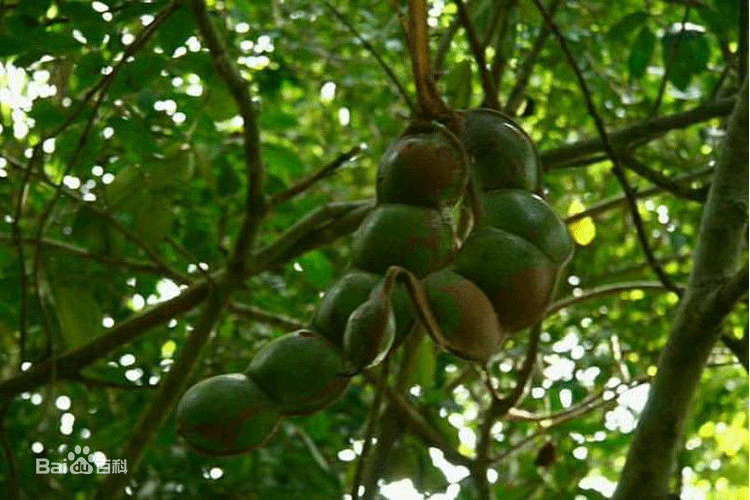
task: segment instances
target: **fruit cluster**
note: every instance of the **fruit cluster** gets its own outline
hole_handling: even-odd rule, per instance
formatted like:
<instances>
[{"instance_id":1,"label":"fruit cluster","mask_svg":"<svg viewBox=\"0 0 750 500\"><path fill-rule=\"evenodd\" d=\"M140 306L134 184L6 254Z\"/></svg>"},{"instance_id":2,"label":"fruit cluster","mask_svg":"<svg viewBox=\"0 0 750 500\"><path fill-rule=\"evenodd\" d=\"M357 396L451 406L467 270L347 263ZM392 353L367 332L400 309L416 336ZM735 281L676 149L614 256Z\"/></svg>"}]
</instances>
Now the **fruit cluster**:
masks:
<instances>
[{"instance_id":1,"label":"fruit cluster","mask_svg":"<svg viewBox=\"0 0 750 500\"><path fill-rule=\"evenodd\" d=\"M460 110L451 130L436 122L414 122L382 156L377 175L377 205L354 234L351 269L327 291L312 320L310 328L278 337L256 353L245 373L217 375L197 383L184 394L177 410L178 431L195 449L208 454L235 454L263 445L283 416L308 414L326 407L343 394L352 376L381 362L388 352L400 344L419 319L437 343L461 358L486 363L497 354L507 334L527 328L540 319L550 299L558 273L572 252L572 243L564 224L539 195L540 168L534 145L525 133L507 117L490 109ZM455 232L450 213L468 191L475 199L473 228L461 244Z\"/></svg>"}]
</instances>

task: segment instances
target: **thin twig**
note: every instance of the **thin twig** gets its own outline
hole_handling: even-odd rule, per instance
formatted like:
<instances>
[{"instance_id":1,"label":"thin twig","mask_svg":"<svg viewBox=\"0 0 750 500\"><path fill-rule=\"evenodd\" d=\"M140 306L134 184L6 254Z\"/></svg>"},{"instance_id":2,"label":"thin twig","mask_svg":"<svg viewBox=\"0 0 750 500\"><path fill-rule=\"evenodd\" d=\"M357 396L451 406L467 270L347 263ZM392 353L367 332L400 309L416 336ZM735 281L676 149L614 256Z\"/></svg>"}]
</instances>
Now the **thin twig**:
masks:
<instances>
[{"instance_id":1,"label":"thin twig","mask_svg":"<svg viewBox=\"0 0 750 500\"><path fill-rule=\"evenodd\" d=\"M325 7L329 9L339 20L359 41L362 45L376 60L391 81L396 87L410 110L414 112L415 109L414 104L407 91L392 69L382 58L379 53L371 43L362 36L345 16L328 1L324 1Z\"/></svg>"},{"instance_id":2,"label":"thin twig","mask_svg":"<svg viewBox=\"0 0 750 500\"><path fill-rule=\"evenodd\" d=\"M625 167L679 198L705 203L707 192L701 188L695 189L689 187L685 187L659 172L648 167L632 155L628 154L623 154L621 159Z\"/></svg>"},{"instance_id":3,"label":"thin twig","mask_svg":"<svg viewBox=\"0 0 750 500\"><path fill-rule=\"evenodd\" d=\"M252 320L281 328L288 331L293 331L305 328L306 324L298 319L265 310L255 306L243 304L235 302L231 302L228 306L228 311L238 316Z\"/></svg>"},{"instance_id":4,"label":"thin twig","mask_svg":"<svg viewBox=\"0 0 750 500\"><path fill-rule=\"evenodd\" d=\"M382 364L375 391L375 395L367 421L363 444L359 460L357 461L351 487L351 498L355 500L359 499L359 491L362 481L364 463L368 456L372 446L376 422L380 414L384 392L388 382L388 374L391 356L391 352L389 352Z\"/></svg>"},{"instance_id":5,"label":"thin twig","mask_svg":"<svg viewBox=\"0 0 750 500\"><path fill-rule=\"evenodd\" d=\"M341 167L356 157L362 151L363 147L359 145L341 154L330 163L319 170L288 189L273 196L268 202L269 211L278 205L304 192L317 182L335 172Z\"/></svg>"},{"instance_id":6,"label":"thin twig","mask_svg":"<svg viewBox=\"0 0 750 500\"><path fill-rule=\"evenodd\" d=\"M503 111L511 116L515 116L521 103L535 66L541 52L550 33L550 30L547 24L543 24L540 28L538 34L533 43L532 47L529 51L514 78L515 82L510 92ZM547 10L553 18L558 6L562 3L561 0L551 0Z\"/></svg>"},{"instance_id":7,"label":"thin twig","mask_svg":"<svg viewBox=\"0 0 750 500\"><path fill-rule=\"evenodd\" d=\"M230 273L242 277L246 271L248 257L255 242L259 225L268 210L263 189L265 175L261 156L259 130L248 82L243 78L227 52L225 44L219 32L210 19L205 0L192 0L192 7L200 34L204 43L208 47L212 63L218 74L227 86L237 105L243 121L243 149L247 183L247 190L244 215L229 262Z\"/></svg>"},{"instance_id":8,"label":"thin twig","mask_svg":"<svg viewBox=\"0 0 750 500\"><path fill-rule=\"evenodd\" d=\"M618 294L622 292L636 290L648 291L650 290L663 292L668 291L661 282L653 281L637 281L635 282L626 282L603 285L582 291L579 295L573 295L557 301L548 306L545 314L549 316L561 310L576 304L597 298L609 295Z\"/></svg>"},{"instance_id":9,"label":"thin twig","mask_svg":"<svg viewBox=\"0 0 750 500\"><path fill-rule=\"evenodd\" d=\"M477 36L469 14L463 0L454 0L457 7L457 15L466 33L473 56L477 64L484 95L483 106L494 109L499 109L499 105L496 86L488 69L484 51L484 46L482 46Z\"/></svg>"},{"instance_id":10,"label":"thin twig","mask_svg":"<svg viewBox=\"0 0 750 500\"><path fill-rule=\"evenodd\" d=\"M556 37L567 60L575 74L585 100L588 111L593 119L605 150L613 165L612 169L626 196L637 235L647 259L658 278L668 288L681 296L681 290L676 286L665 272L657 260L649 243L644 224L639 211L632 187L630 185L620 164L618 156L612 144L601 117L596 109L587 83L567 45L566 40L539 0L533 0L535 4Z\"/></svg>"},{"instance_id":11,"label":"thin twig","mask_svg":"<svg viewBox=\"0 0 750 500\"><path fill-rule=\"evenodd\" d=\"M598 201L583 211L569 216L564 219L567 224L572 223L587 217L592 217L603 213L626 203L627 200L625 195L619 195ZM710 175L714 170L712 166L669 179L671 183L684 183ZM659 193L664 189L660 186L654 186L643 190L634 192L635 198L646 198ZM708 186L695 189L696 193L700 193L707 192Z\"/></svg>"},{"instance_id":12,"label":"thin twig","mask_svg":"<svg viewBox=\"0 0 750 500\"><path fill-rule=\"evenodd\" d=\"M495 395L494 388L491 392L492 398L490 405L485 412L478 432L479 436L476 451L476 456L472 470L472 475L478 490L480 499L485 500L491 500L490 488L487 479L487 468L490 462L490 445L492 441L491 430L497 420L507 414L509 410L517 404L525 391L536 361L543 322L541 320L532 327L526 354L522 365L517 374L514 388L506 397L500 398Z\"/></svg>"}]
</instances>

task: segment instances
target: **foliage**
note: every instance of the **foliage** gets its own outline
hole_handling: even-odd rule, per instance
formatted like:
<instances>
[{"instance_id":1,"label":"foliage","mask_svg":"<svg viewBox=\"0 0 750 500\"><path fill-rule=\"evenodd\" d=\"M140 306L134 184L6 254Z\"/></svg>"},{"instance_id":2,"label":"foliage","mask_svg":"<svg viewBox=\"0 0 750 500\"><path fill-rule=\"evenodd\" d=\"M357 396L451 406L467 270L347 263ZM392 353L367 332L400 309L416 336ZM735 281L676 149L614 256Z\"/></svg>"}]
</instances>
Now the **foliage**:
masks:
<instances>
[{"instance_id":1,"label":"foliage","mask_svg":"<svg viewBox=\"0 0 750 500\"><path fill-rule=\"evenodd\" d=\"M183 351L186 337L199 320L198 301L178 309L171 300L214 280L230 258L246 209L247 178L242 122L234 96L214 66L188 2L22 0L0 3L0 299L0 380L13 380L49 358L85 347L151 307L162 307L163 317L75 371L61 364L53 378L5 398L0 480L10 492L15 480L26 497L87 497L99 487L95 475L35 475L34 458L61 460L78 444L118 459L155 391ZM600 498L611 495L680 298L654 279L619 184L601 147L578 154L573 146L597 136L574 75L532 2L467 1L474 32L483 45L505 112L514 115L542 152L544 196L559 215L566 216L577 246L544 325L527 395L492 427L489 479L498 498ZM259 263L220 318L187 384L220 373L241 372L261 346L311 319L324 291L342 275L351 257L350 235L374 196L378 158L407 125L414 90L398 2L356 1L326 2L225 0L208 2L212 20L226 44L226 54L246 80L256 105L267 200L277 200L259 227L254 255ZM698 117L665 133L647 132L615 145L623 155L650 247L670 278L683 287L690 272L702 206L732 98L744 76L738 0L691 2L621 2L616 10L601 1L552 2L548 5L579 64L607 130L618 130L699 108ZM146 498L340 498L351 488L376 393L377 369L367 377L356 377L343 397L322 413L285 419L267 447L235 457L207 458L193 452L177 437L171 408L128 479L126 492ZM388 458L376 471L388 498L477 498L476 485L466 465L475 454L490 396L481 370L414 335L391 358L391 386L416 417L395 413L393 400L376 424L378 440L394 439ZM740 499L748 496L748 376L727 348L717 343L702 378L672 484L684 499ZM430 1L429 19L438 88L453 108L479 107L484 91L468 37L458 21L454 2ZM530 336L521 332L510 339L488 373L500 394L512 391ZM289 190L362 142L367 148L292 198ZM726 335L747 340L747 307L741 303L723 324ZM307 216L324 205L330 208L313 225L303 226ZM608 293L587 293L610 284ZM406 88L408 102L393 77Z\"/></svg>"}]
</instances>

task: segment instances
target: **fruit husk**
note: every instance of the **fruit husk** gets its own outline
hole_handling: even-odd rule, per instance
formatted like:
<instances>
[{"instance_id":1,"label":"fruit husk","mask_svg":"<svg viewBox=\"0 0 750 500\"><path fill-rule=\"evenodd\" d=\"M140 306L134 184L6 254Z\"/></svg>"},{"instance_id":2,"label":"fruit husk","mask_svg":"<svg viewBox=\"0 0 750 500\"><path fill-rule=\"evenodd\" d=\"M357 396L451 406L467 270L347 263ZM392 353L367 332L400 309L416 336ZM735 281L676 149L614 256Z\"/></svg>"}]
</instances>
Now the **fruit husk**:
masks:
<instances>
[{"instance_id":1,"label":"fruit husk","mask_svg":"<svg viewBox=\"0 0 750 500\"><path fill-rule=\"evenodd\" d=\"M376 207L364 220L355 234L352 249L352 262L354 267L382 275L392 265L406 268L419 277L423 277L442 266L453 253L453 238L450 224L440 212L428 208L397 204L387 204Z\"/></svg>"},{"instance_id":2,"label":"fruit husk","mask_svg":"<svg viewBox=\"0 0 750 500\"><path fill-rule=\"evenodd\" d=\"M554 263L561 267L570 257L574 247L567 227L552 209L540 196L521 190L497 190L483 193L481 197L483 212L482 222L496 228L516 235L530 242L540 250Z\"/></svg>"},{"instance_id":3,"label":"fruit husk","mask_svg":"<svg viewBox=\"0 0 750 500\"><path fill-rule=\"evenodd\" d=\"M509 117L494 110L481 108L461 111L459 113L462 118L462 130L459 138L468 154L474 158L471 167L472 175L481 189L486 190L505 188L517 188L535 192L539 192L541 177L540 163L534 144L525 132Z\"/></svg>"},{"instance_id":4,"label":"fruit husk","mask_svg":"<svg viewBox=\"0 0 750 500\"><path fill-rule=\"evenodd\" d=\"M395 318L390 301L390 294L392 287L384 291L382 284L378 284L375 288L368 299L353 311L347 321L344 336L344 351L351 370L357 373L367 368L373 367L382 361L393 344L396 326Z\"/></svg>"},{"instance_id":5,"label":"fruit husk","mask_svg":"<svg viewBox=\"0 0 750 500\"><path fill-rule=\"evenodd\" d=\"M529 242L511 233L490 226L483 226L475 229L466 240L453 263L453 270L473 282L487 295L494 307L501 325L507 331L518 331L533 325L543 314L549 302L554 288L558 267L545 255Z\"/></svg>"},{"instance_id":6,"label":"fruit husk","mask_svg":"<svg viewBox=\"0 0 750 500\"><path fill-rule=\"evenodd\" d=\"M492 304L486 295L472 282L449 269L445 269L429 275L423 280L427 298L433 313L441 328L445 347L458 356L470 360L485 363L492 359L500 349L505 336Z\"/></svg>"},{"instance_id":7,"label":"fruit husk","mask_svg":"<svg viewBox=\"0 0 750 500\"><path fill-rule=\"evenodd\" d=\"M349 316L358 306L367 300L371 292L382 278L378 275L354 269L351 270L328 289L319 306L312 321L313 330L318 332L329 340L335 345L343 348L344 333ZM394 343L399 346L410 330L416 318L415 311L410 299L403 285L398 285L391 296L391 304L395 318L396 326Z\"/></svg>"},{"instance_id":8,"label":"fruit husk","mask_svg":"<svg viewBox=\"0 0 750 500\"><path fill-rule=\"evenodd\" d=\"M344 393L350 378L341 375L345 372L345 361L339 349L321 336L310 330L300 330L274 339L256 353L245 372L272 400L282 415L304 415L320 410L331 404Z\"/></svg>"},{"instance_id":9,"label":"fruit husk","mask_svg":"<svg viewBox=\"0 0 750 500\"><path fill-rule=\"evenodd\" d=\"M268 396L246 375L237 373L215 376L201 381L189 388L182 397L177 408L177 431L191 447L204 454L211 455L228 455L241 453L264 445L273 433L281 417Z\"/></svg>"},{"instance_id":10,"label":"fruit husk","mask_svg":"<svg viewBox=\"0 0 750 500\"><path fill-rule=\"evenodd\" d=\"M468 158L459 140L442 125L433 122L421 125L417 130L408 130L394 143L388 148L381 158L378 169L376 186L377 202L383 204L406 204L437 208L454 205L460 199L469 177Z\"/></svg>"}]
</instances>

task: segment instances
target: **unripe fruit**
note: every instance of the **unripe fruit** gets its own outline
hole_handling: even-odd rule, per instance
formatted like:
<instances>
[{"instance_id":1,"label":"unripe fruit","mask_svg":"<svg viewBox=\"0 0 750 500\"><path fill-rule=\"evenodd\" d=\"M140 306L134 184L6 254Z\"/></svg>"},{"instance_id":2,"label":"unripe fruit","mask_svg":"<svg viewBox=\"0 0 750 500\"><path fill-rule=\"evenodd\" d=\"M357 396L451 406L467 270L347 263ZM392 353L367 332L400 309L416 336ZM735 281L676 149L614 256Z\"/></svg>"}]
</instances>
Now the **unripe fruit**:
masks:
<instances>
[{"instance_id":1,"label":"unripe fruit","mask_svg":"<svg viewBox=\"0 0 750 500\"><path fill-rule=\"evenodd\" d=\"M490 109L473 109L460 112L463 127L460 139L468 154L473 157L472 174L482 190L505 188L515 188L538 192L541 177L539 160L533 143L526 133L507 116Z\"/></svg>"},{"instance_id":2,"label":"unripe fruit","mask_svg":"<svg viewBox=\"0 0 750 500\"><path fill-rule=\"evenodd\" d=\"M468 164L467 157L458 139L441 124L431 123L413 131L408 131L386 150L379 163L376 188L378 204L404 204L438 208L455 204L461 196L468 180Z\"/></svg>"},{"instance_id":3,"label":"unripe fruit","mask_svg":"<svg viewBox=\"0 0 750 500\"><path fill-rule=\"evenodd\" d=\"M328 289L319 306L312 321L313 329L327 338L336 346L343 347L344 343L344 333L348 319L354 310L367 300L371 292L382 278L378 275L353 269ZM397 285L391 297L391 303L396 322L395 341L397 345L403 340L411 328L416 318L414 307L403 285Z\"/></svg>"},{"instance_id":4,"label":"unripe fruit","mask_svg":"<svg viewBox=\"0 0 750 500\"><path fill-rule=\"evenodd\" d=\"M349 379L341 375L345 370L344 359L337 348L324 338L309 330L300 330L276 338L257 352L245 372L269 397L283 415L297 415L308 414L324 408L340 397L348 385Z\"/></svg>"},{"instance_id":5,"label":"unripe fruit","mask_svg":"<svg viewBox=\"0 0 750 500\"><path fill-rule=\"evenodd\" d=\"M373 273L384 274L390 265L395 265L406 268L420 278L441 266L451 254L453 247L452 232L449 224L438 211L421 207L394 204L378 206L363 221L354 237L352 252L354 266Z\"/></svg>"},{"instance_id":6,"label":"unripe fruit","mask_svg":"<svg viewBox=\"0 0 750 500\"><path fill-rule=\"evenodd\" d=\"M389 300L382 296L379 292L380 285L375 289L369 299L354 310L348 319L344 335L344 350L351 370L357 373L365 369L376 365L381 362L393 344L396 326L395 319Z\"/></svg>"},{"instance_id":7,"label":"unripe fruit","mask_svg":"<svg viewBox=\"0 0 750 500\"><path fill-rule=\"evenodd\" d=\"M182 397L177 408L177 432L195 449L205 454L216 455L225 455L241 453L263 445L272 434L281 417L266 394L250 379L245 374L233 373L215 376L201 381L189 388Z\"/></svg>"},{"instance_id":8,"label":"unripe fruit","mask_svg":"<svg viewBox=\"0 0 750 500\"><path fill-rule=\"evenodd\" d=\"M489 299L477 286L467 279L448 269L444 269L428 276L423 281L430 307L441 328L444 339L435 339L458 356L467 359L484 363L490 360L499 350L505 336L494 309Z\"/></svg>"},{"instance_id":9,"label":"unripe fruit","mask_svg":"<svg viewBox=\"0 0 750 500\"><path fill-rule=\"evenodd\" d=\"M468 237L453 264L454 270L477 285L488 297L496 310L500 324L508 331L517 331L533 325L542 315L551 297L557 273L558 266L533 245L527 241L515 235L499 229L487 226L482 226L475 229Z\"/></svg>"},{"instance_id":10,"label":"unripe fruit","mask_svg":"<svg viewBox=\"0 0 750 500\"><path fill-rule=\"evenodd\" d=\"M519 190L498 190L484 193L481 197L483 210L483 218L481 223L512 233L530 242L540 250L558 266L562 266L569 258L573 250L573 243L566 226L548 204L540 196Z\"/></svg>"}]
</instances>

